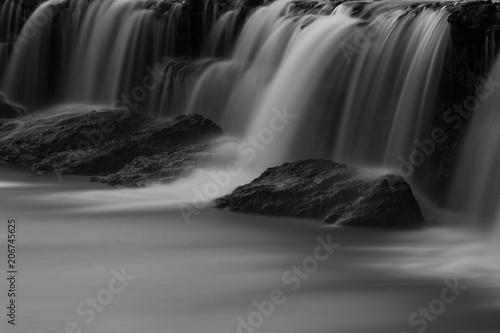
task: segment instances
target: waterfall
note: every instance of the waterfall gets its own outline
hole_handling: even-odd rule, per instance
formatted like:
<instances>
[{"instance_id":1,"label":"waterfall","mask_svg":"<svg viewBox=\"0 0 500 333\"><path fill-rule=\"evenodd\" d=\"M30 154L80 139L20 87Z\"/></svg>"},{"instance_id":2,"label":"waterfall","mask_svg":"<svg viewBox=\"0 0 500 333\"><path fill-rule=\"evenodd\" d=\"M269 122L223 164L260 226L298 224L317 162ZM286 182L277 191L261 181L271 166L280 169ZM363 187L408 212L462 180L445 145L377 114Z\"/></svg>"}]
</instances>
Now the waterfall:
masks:
<instances>
[{"instance_id":1,"label":"waterfall","mask_svg":"<svg viewBox=\"0 0 500 333\"><path fill-rule=\"evenodd\" d=\"M172 63L186 63L183 57L192 57L198 40L195 15L197 0L180 2L129 0L49 0L36 9L24 26L20 36L28 36L15 42L14 46L15 52L11 55L6 71L1 79L1 88L10 101L30 109L35 109L60 102L104 105L118 107L125 105L139 105L134 109L154 115L167 116L182 112L183 107L177 106L177 110L160 110L171 97L161 95L160 91L172 93L173 86L190 88L190 83L173 83L171 78L166 78ZM205 22L201 32L210 31L210 25L215 23L215 18ZM189 63L188 68L201 68L208 61L202 58L199 65ZM213 12L212 16L217 19L224 11L215 11L205 7L205 12ZM162 79L155 84L146 82L151 76ZM175 70L176 75L185 71ZM186 91L180 91L180 95L186 95ZM2 16L7 12L2 8ZM236 2L235 7L242 6ZM226 10L234 10L229 6Z\"/></svg>"},{"instance_id":2,"label":"waterfall","mask_svg":"<svg viewBox=\"0 0 500 333\"><path fill-rule=\"evenodd\" d=\"M477 88L475 94L466 97L463 102L464 108L462 126L467 126L459 154L456 158L456 169L453 175L449 198L446 208L460 218L453 218L452 225L462 224L473 228L473 232L480 232L483 236L477 246L478 254L470 255L466 245L462 245L468 252L462 251L459 256L468 259L471 263L483 269L499 272L498 253L500 249L500 132L500 55L497 59L489 74L480 79L482 85ZM471 123L466 124L468 118ZM498 281L497 274L494 281Z\"/></svg>"},{"instance_id":3,"label":"waterfall","mask_svg":"<svg viewBox=\"0 0 500 333\"><path fill-rule=\"evenodd\" d=\"M449 205L451 209L468 213L479 225L491 227L500 217L499 203L500 199L500 112L500 58L498 58L489 75L484 79L492 84L486 84L482 89L478 89L476 95L466 98L480 102L473 113L467 112L472 118L459 156L456 170L453 180Z\"/></svg>"},{"instance_id":4,"label":"waterfall","mask_svg":"<svg viewBox=\"0 0 500 333\"><path fill-rule=\"evenodd\" d=\"M143 77L148 66L154 66L162 57L172 55L174 47L180 13L180 5L174 3L169 10L158 19L156 11L148 7L148 3L141 1L64 1L68 8L63 8L62 1L52 0L41 5L30 18L23 29L33 29L32 38L21 45L16 44L20 51L11 58L3 81L6 94L11 100L29 107L36 107L44 104L50 97L73 102L110 104L123 93L130 92L131 88L138 84L138 78ZM59 78L48 90L46 80L55 76ZM53 31L55 27L59 28L57 32Z\"/></svg>"},{"instance_id":5,"label":"waterfall","mask_svg":"<svg viewBox=\"0 0 500 333\"><path fill-rule=\"evenodd\" d=\"M96 102L106 104L111 104L115 98L123 93L127 93L138 83L135 78L140 78L147 66L159 62L162 56L167 56L173 54L181 6L176 3L169 11L163 20L155 20L156 13L152 10L144 8L144 2L134 1L122 1L101 2L91 2L81 20L81 26L76 37L75 55L70 56L69 75L67 79L72 82L68 86L67 98L72 101L88 102ZM81 78L74 83L74 77Z\"/></svg>"},{"instance_id":6,"label":"waterfall","mask_svg":"<svg viewBox=\"0 0 500 333\"><path fill-rule=\"evenodd\" d=\"M21 35L30 37L17 40L1 82L2 91L9 101L25 106L29 110L56 104L72 103L132 109L157 117L169 117L182 113L201 113L219 123L226 132L244 138L255 137L266 144L259 157L263 167L306 157L320 157L357 165L384 167L396 167L399 156L405 156L413 149L415 139L428 135L431 125L433 108L449 40L448 13L440 2L359 2L329 3L281 0L255 7L251 1L220 2L211 0L166 1L118 0L49 0L38 7L23 26ZM278 111L293 114L293 120L281 133L264 133ZM0 16L10 11L4 2Z\"/></svg>"},{"instance_id":7,"label":"waterfall","mask_svg":"<svg viewBox=\"0 0 500 333\"><path fill-rule=\"evenodd\" d=\"M2 88L8 98L12 101L29 107L33 106L28 102L44 100L46 96L50 94L53 82L58 76L58 67L56 62L57 56L55 52L54 37L52 32L57 26L55 17L59 11L61 2L60 0L51 0L40 5L23 27L19 37L13 46L14 50L11 56L4 74L4 78Z\"/></svg>"},{"instance_id":8,"label":"waterfall","mask_svg":"<svg viewBox=\"0 0 500 333\"><path fill-rule=\"evenodd\" d=\"M141 190L104 191L116 205L115 210L144 206L165 208L164 194L175 198L176 203L207 201L217 195L229 194L236 186L246 184L270 167L305 158L324 158L365 170L374 176L398 171L410 184L426 219L440 226L423 231L397 232L398 243L404 244L418 233L425 241L422 247L396 248L422 258L422 266L410 260L406 266L396 259L394 267L440 276L444 273L477 277L494 270L493 283L498 284L498 255L500 240L500 67L498 28L479 22L482 18L495 16L499 8L487 2L468 4L450 1L382 0L353 1L279 0L0 0L0 111L9 114L9 104L21 105L28 115L16 119L0 120L5 132L10 131L4 143L33 128L52 128L57 120L108 108L136 111L161 120L183 114L199 113L221 126L226 137L206 145L211 162L172 184L152 186ZM470 117L462 110L459 129L454 129L453 118L443 106L454 102L474 103ZM496 63L475 96L458 96L471 87L476 72L490 64L497 57ZM221 183L221 175L229 180L215 194L202 199L191 194ZM54 153L61 166L78 151ZM469 6L482 6L480 19L473 18L474 11L459 12ZM400 168L403 158L416 167L405 175ZM442 130L449 140L434 140L434 129ZM428 155L422 147L431 137L433 147ZM82 192L77 195L78 199L93 197L93 193ZM20 150L29 148L29 140L21 139ZM241 167L240 171L222 173L223 168ZM143 135L156 139L157 133L148 129ZM189 149L177 151L180 163ZM141 157L129 165L143 166ZM466 228L453 228L463 220ZM454 21L455 13L465 16ZM468 44L476 36L480 42ZM489 28L482 37L481 28Z\"/></svg>"},{"instance_id":9,"label":"waterfall","mask_svg":"<svg viewBox=\"0 0 500 333\"><path fill-rule=\"evenodd\" d=\"M221 57L228 56L233 47L233 45L236 39L238 30L237 25L239 22L241 12L239 9L229 11L223 14L217 22L211 32L205 47L205 52L208 57Z\"/></svg>"},{"instance_id":10,"label":"waterfall","mask_svg":"<svg viewBox=\"0 0 500 333\"><path fill-rule=\"evenodd\" d=\"M245 25L236 44L232 55L229 59L218 62L210 66L197 82L194 88L191 101L187 109L187 113L201 113L220 123L229 133L238 134L244 133L246 125L252 112L251 107L255 99L255 94L262 88L261 81L266 81L271 77L281 61L281 57L287 46L290 37L298 24L293 18L287 19L286 14L290 8L289 1L277 1L269 6L258 9L249 19ZM253 64L254 66L245 71L246 67ZM308 20L306 16L299 20Z\"/></svg>"},{"instance_id":11,"label":"waterfall","mask_svg":"<svg viewBox=\"0 0 500 333\"><path fill-rule=\"evenodd\" d=\"M13 41L19 32L23 24L23 20L22 7L12 0L6 0L0 3L0 43L5 43L9 41Z\"/></svg>"},{"instance_id":12,"label":"waterfall","mask_svg":"<svg viewBox=\"0 0 500 333\"><path fill-rule=\"evenodd\" d=\"M1 77L6 63L10 53L11 44L15 42L18 37L25 18L21 6L12 0L0 1L0 79Z\"/></svg>"},{"instance_id":13,"label":"waterfall","mask_svg":"<svg viewBox=\"0 0 500 333\"><path fill-rule=\"evenodd\" d=\"M297 117L287 130L275 135L261 154L265 164L270 165L308 157L322 157L357 164L395 167L399 156L406 154L413 148L414 140L427 133L445 56L448 47L449 33L446 11L425 8L409 9L404 5L396 5L388 3L366 6L358 18L346 15L353 12L356 4L346 3L333 9L329 4L319 4L305 12L294 2L278 1L255 12L246 23L230 58L212 65L197 82L188 112L200 112L217 121L229 132L242 134L246 137L257 136L261 130L268 127L276 109L286 108Z\"/></svg>"}]
</instances>

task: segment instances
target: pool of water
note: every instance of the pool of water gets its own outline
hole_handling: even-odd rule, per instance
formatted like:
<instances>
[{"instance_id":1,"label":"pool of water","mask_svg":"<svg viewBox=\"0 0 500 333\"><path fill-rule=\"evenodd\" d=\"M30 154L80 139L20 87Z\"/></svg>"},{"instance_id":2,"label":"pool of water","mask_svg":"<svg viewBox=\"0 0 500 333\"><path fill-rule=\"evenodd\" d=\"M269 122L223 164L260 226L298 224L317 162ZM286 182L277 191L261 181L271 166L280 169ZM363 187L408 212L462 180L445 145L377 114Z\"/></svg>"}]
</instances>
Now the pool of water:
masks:
<instances>
[{"instance_id":1,"label":"pool of water","mask_svg":"<svg viewBox=\"0 0 500 333\"><path fill-rule=\"evenodd\" d=\"M4 313L0 325L0 332L29 332L144 333L169 332L176 333L329 332L451 332L491 333L500 331L500 300L497 256L484 235L462 227L436 226L414 231L389 231L332 227L315 220L268 217L233 213L210 208L202 209L187 225L176 205L178 198L169 186L132 190L119 190L88 182L85 177L64 176L63 180L51 175L40 176L3 166L0 170L0 233L7 233L7 219L15 219L17 223L17 317L15 326L9 325ZM4 277L0 283L1 307L6 313L8 283ZM6 276L7 246L0 242L2 276ZM442 302L443 292L452 283L458 283L458 295L444 293L451 302ZM337 245L321 249L321 261L316 248L328 240ZM428 320L419 313L422 307L431 309ZM121 283L115 275L129 276ZM136 204L144 201L155 202L148 206Z\"/></svg>"}]
</instances>

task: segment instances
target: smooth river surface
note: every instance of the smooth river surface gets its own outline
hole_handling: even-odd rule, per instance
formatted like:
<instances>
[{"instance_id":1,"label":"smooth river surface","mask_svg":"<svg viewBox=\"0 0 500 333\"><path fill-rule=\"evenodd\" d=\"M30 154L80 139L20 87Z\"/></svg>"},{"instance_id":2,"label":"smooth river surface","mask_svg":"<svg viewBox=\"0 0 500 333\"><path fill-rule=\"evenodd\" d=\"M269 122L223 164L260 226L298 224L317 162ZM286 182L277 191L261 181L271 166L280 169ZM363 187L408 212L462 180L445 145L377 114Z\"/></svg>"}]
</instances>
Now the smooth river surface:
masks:
<instances>
[{"instance_id":1,"label":"smooth river surface","mask_svg":"<svg viewBox=\"0 0 500 333\"><path fill-rule=\"evenodd\" d=\"M4 239L0 239L0 285L1 315L0 332L39 333L77 332L94 333L237 333L239 317L246 319L256 309L253 302L268 300L273 289L280 289L287 298L252 331L267 333L276 332L285 333L417 332L424 324L410 325L409 316L439 298L445 286L444 279L457 280L468 288L428 323L425 332L445 332L496 333L500 332L499 256L493 241L469 229L433 226L417 231L386 231L332 227L318 221L245 215L206 208L187 225L176 206L170 203L174 198L167 186L143 190L117 190L102 185L89 183L85 177L64 177L61 182L54 176L38 176L0 165L0 233L7 234L7 219L17 220L17 311L16 326L7 324L7 247ZM283 280L282 275L314 254L318 237L325 238L341 245L306 278L301 278L299 287L292 291L294 284ZM79 305L98 295L113 277L112 271L124 269L133 279L89 320L90 315L81 316L76 312ZM133 205L149 196L157 196L152 206ZM252 333L240 327L240 332Z\"/></svg>"}]
</instances>

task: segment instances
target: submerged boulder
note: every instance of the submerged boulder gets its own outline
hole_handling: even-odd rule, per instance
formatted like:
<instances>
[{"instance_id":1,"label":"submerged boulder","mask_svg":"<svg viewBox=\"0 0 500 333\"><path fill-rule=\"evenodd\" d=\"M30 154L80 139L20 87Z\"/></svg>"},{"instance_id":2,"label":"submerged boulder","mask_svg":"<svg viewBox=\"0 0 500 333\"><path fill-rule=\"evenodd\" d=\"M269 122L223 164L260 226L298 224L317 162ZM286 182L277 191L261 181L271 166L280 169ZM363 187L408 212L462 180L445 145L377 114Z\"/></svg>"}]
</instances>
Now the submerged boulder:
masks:
<instances>
[{"instance_id":1,"label":"submerged boulder","mask_svg":"<svg viewBox=\"0 0 500 333\"><path fill-rule=\"evenodd\" d=\"M348 166L325 160L311 159L290 163L286 163L280 166L267 169L262 175L247 185L239 187L231 194L215 200L215 207L235 211L284 216L311 218L318 218L328 223L350 226L385 227L408 227L421 225L425 223L418 204L414 197L410 187L401 176L390 174L379 176L370 176Z\"/></svg>"}]
</instances>

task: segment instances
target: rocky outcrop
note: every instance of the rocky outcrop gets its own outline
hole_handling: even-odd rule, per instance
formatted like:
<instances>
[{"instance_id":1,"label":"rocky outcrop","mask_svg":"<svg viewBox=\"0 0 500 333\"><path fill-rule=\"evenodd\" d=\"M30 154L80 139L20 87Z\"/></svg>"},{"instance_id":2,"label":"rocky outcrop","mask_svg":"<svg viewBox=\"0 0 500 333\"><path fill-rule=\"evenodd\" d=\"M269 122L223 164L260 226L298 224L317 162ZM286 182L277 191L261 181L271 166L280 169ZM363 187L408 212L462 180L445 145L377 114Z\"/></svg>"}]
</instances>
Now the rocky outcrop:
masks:
<instances>
[{"instance_id":1,"label":"rocky outcrop","mask_svg":"<svg viewBox=\"0 0 500 333\"><path fill-rule=\"evenodd\" d=\"M388 174L380 176L369 176L345 165L325 160L315 160L311 159L290 163L286 163L280 166L267 169L262 175L249 184L239 187L231 194L216 200L215 207L235 211L274 215L310 218L318 218L328 223L347 226L388 227L408 227L422 225L424 221L419 207L413 195L410 187L400 176Z\"/></svg>"},{"instance_id":2,"label":"rocky outcrop","mask_svg":"<svg viewBox=\"0 0 500 333\"><path fill-rule=\"evenodd\" d=\"M145 117L136 113L125 113L120 110L103 110L105 111L79 114L63 113L55 115L49 115L31 114L14 122L5 122L0 129L0 157L3 161L15 164L29 166L36 171L44 171L48 172L59 171L57 163L46 163L59 153L78 154L84 158L88 155L95 154L107 142L129 133L146 121Z\"/></svg>"},{"instance_id":3,"label":"rocky outcrop","mask_svg":"<svg viewBox=\"0 0 500 333\"><path fill-rule=\"evenodd\" d=\"M451 41L451 45L444 77L444 93L452 97L464 98L468 95L474 93L476 88L480 82L478 79L486 74L495 59L500 41L500 34L498 33L500 26L500 4L489 1L474 1L457 3L448 7L450 14L448 21L450 23Z\"/></svg>"},{"instance_id":4,"label":"rocky outcrop","mask_svg":"<svg viewBox=\"0 0 500 333\"><path fill-rule=\"evenodd\" d=\"M141 187L153 183L166 183L188 174L196 167L201 167L210 161L210 155L202 153L210 149L211 144L199 144L201 145L179 146L175 146L166 152L150 156L139 156L116 173L105 176L94 176L89 179L93 182L105 183L117 187L125 186L130 187Z\"/></svg>"},{"instance_id":5,"label":"rocky outcrop","mask_svg":"<svg viewBox=\"0 0 500 333\"><path fill-rule=\"evenodd\" d=\"M74 174L110 177L94 177L93 180L117 186L139 186L156 181L168 181L178 175L190 161L192 166L199 161L194 155L208 147L204 144L223 133L216 124L200 115L179 116L170 121L161 121L150 119L137 113L118 110L104 110L80 114L62 113L51 116L29 115L15 122L9 121L0 122L0 160L14 164L28 166L35 172L42 173Z\"/></svg>"}]
</instances>

